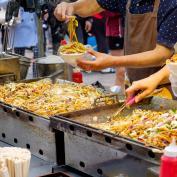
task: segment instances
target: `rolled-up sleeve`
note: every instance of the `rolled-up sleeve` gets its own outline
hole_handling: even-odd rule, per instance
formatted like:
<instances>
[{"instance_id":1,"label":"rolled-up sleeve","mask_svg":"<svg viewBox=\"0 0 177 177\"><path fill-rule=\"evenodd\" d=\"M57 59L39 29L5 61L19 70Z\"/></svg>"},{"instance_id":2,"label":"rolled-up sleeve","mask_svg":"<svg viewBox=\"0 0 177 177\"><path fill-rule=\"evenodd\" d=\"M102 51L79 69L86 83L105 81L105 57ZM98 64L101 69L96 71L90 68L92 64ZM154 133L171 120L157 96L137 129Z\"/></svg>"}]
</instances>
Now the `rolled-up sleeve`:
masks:
<instances>
[{"instance_id":1,"label":"rolled-up sleeve","mask_svg":"<svg viewBox=\"0 0 177 177\"><path fill-rule=\"evenodd\" d=\"M158 34L157 43L158 41L158 43L170 48L173 48L175 44L177 41L177 22L176 24L177 16L177 7L176 9L172 9L174 10L164 19L166 20L163 20L159 27Z\"/></svg>"},{"instance_id":2,"label":"rolled-up sleeve","mask_svg":"<svg viewBox=\"0 0 177 177\"><path fill-rule=\"evenodd\" d=\"M119 0L97 0L98 4L104 9L108 10L109 11L115 12L119 12L120 8L119 7Z\"/></svg>"}]
</instances>

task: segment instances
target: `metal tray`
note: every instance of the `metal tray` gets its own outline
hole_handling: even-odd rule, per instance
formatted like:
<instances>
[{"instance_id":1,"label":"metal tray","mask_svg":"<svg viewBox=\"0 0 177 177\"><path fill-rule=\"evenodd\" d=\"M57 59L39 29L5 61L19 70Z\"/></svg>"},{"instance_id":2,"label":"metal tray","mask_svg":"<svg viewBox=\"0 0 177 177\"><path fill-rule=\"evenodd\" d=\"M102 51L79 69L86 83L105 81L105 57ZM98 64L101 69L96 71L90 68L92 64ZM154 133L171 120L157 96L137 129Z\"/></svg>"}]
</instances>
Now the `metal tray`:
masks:
<instances>
[{"instance_id":1,"label":"metal tray","mask_svg":"<svg viewBox=\"0 0 177 177\"><path fill-rule=\"evenodd\" d=\"M48 161L55 162L56 162L57 159L56 154L56 147L55 134L50 127L50 119L37 115L33 113L14 106L6 104L7 103L1 102L0 103L0 140L14 146L24 147L30 149L30 150L34 156L35 155L38 157ZM41 78L33 79L29 80L19 81L20 82L28 83L38 81L42 79L54 79L53 81L56 82L66 82L68 83L69 81L62 80L58 80L53 77L48 76L50 77L45 78ZM60 148L62 148L63 145L60 145Z\"/></svg>"},{"instance_id":2,"label":"metal tray","mask_svg":"<svg viewBox=\"0 0 177 177\"><path fill-rule=\"evenodd\" d=\"M27 116L29 117L33 116L38 117L49 120L50 119L36 114L27 110L22 109L18 107L9 104L3 103L5 102L0 101L0 104L3 109L8 109L10 113L11 112L15 113L17 115L22 114L23 116L23 118ZM115 105L118 101L118 95L114 94L112 94L109 92L105 90L101 90L100 88L100 91L102 91L106 94L104 95L106 96L95 99L94 103L93 104L94 107L100 107L105 104L105 100L109 100L107 99L113 100L113 102ZM15 83L27 83L36 82L44 79L48 79L52 81L54 83L68 83L75 84L74 82L66 81L68 80L56 79L54 75L47 77L42 77L33 79L18 81ZM55 73L58 74L58 73L59 72ZM73 111L72 113L74 113ZM19 115L18 117L20 117Z\"/></svg>"},{"instance_id":3,"label":"metal tray","mask_svg":"<svg viewBox=\"0 0 177 177\"><path fill-rule=\"evenodd\" d=\"M120 104L117 105L100 107L91 110L79 111L72 113L65 114L61 116L56 116L52 118L51 119L51 127L57 130L63 131L77 136L82 137L91 141L108 146L115 149L120 150L129 154L147 161L149 161L155 164L159 164L160 159L162 152L162 151L153 147L148 147L141 143L128 138L122 137L117 135L100 129L94 128L88 125L89 123L93 122L93 117L97 116L98 118L98 122L106 122L107 120L107 116L115 113L117 109ZM157 98L153 98L150 102L142 104L143 105L137 105L130 110L128 110L128 112L134 110L132 109L140 108L145 109L158 110L177 109L177 102L172 100L168 100ZM126 115L126 110L125 113Z\"/></svg>"},{"instance_id":4,"label":"metal tray","mask_svg":"<svg viewBox=\"0 0 177 177\"><path fill-rule=\"evenodd\" d=\"M5 54L1 53L0 56L0 75L13 74L15 78L15 80L20 80L20 65L19 58L18 56L14 56L7 54Z\"/></svg>"},{"instance_id":5,"label":"metal tray","mask_svg":"<svg viewBox=\"0 0 177 177\"><path fill-rule=\"evenodd\" d=\"M44 160L51 162L55 162L57 161L56 152L55 133L51 131L49 119L45 119L42 117L16 107L0 102L0 140L13 146L26 148L30 150L32 154ZM37 78L39 79L26 80L22 82L32 82L37 81L44 78Z\"/></svg>"}]
</instances>

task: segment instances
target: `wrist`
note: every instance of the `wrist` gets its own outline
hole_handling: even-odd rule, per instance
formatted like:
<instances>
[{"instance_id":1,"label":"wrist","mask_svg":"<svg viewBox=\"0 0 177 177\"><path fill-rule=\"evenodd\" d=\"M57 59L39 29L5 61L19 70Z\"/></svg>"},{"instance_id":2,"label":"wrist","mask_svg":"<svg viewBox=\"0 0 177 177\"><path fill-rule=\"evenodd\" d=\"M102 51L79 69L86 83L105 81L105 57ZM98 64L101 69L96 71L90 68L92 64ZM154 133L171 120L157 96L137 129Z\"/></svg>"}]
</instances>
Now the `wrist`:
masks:
<instances>
[{"instance_id":1,"label":"wrist","mask_svg":"<svg viewBox=\"0 0 177 177\"><path fill-rule=\"evenodd\" d=\"M118 61L120 61L118 57L117 56L113 56L109 55L108 60L110 61L110 65L112 65L109 67L115 67L120 66L120 62Z\"/></svg>"},{"instance_id":2,"label":"wrist","mask_svg":"<svg viewBox=\"0 0 177 177\"><path fill-rule=\"evenodd\" d=\"M156 85L160 85L163 81L164 80L164 76L159 72L156 73L150 76L148 76L156 82Z\"/></svg>"},{"instance_id":3,"label":"wrist","mask_svg":"<svg viewBox=\"0 0 177 177\"><path fill-rule=\"evenodd\" d=\"M75 2L74 2L70 3L70 4L73 9L73 14L77 14L76 11L77 7L77 3Z\"/></svg>"},{"instance_id":4,"label":"wrist","mask_svg":"<svg viewBox=\"0 0 177 177\"><path fill-rule=\"evenodd\" d=\"M165 67L161 69L161 70L154 74L155 79L156 79L159 84L164 84L169 83L169 77L170 73L167 67L165 65Z\"/></svg>"},{"instance_id":5,"label":"wrist","mask_svg":"<svg viewBox=\"0 0 177 177\"><path fill-rule=\"evenodd\" d=\"M73 14L74 14L78 15L80 8L81 10L80 4L77 0L76 2L72 2L71 4L73 9Z\"/></svg>"}]
</instances>

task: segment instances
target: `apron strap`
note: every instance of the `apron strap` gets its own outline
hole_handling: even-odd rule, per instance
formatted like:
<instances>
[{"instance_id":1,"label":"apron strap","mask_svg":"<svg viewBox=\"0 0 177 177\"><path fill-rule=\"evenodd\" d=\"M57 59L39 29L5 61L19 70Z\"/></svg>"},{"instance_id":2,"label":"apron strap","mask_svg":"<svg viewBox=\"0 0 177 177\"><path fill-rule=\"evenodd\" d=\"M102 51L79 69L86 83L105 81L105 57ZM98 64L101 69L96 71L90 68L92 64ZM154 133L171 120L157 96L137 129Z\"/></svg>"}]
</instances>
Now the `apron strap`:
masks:
<instances>
[{"instance_id":1,"label":"apron strap","mask_svg":"<svg viewBox=\"0 0 177 177\"><path fill-rule=\"evenodd\" d=\"M154 5L153 13L157 14L158 12L159 7L160 3L160 0L155 0Z\"/></svg>"},{"instance_id":2,"label":"apron strap","mask_svg":"<svg viewBox=\"0 0 177 177\"><path fill-rule=\"evenodd\" d=\"M126 8L128 12L130 11L131 1L132 0L128 0L127 5L126 3Z\"/></svg>"}]
</instances>

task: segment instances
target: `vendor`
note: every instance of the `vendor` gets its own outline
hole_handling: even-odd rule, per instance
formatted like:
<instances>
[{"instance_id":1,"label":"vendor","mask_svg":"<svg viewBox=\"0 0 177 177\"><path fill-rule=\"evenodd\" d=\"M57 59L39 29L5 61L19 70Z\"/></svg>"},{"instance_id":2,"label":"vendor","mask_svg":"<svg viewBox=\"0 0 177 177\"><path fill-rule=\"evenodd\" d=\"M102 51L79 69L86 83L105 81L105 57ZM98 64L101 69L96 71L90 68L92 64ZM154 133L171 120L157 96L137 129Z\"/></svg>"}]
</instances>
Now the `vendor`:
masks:
<instances>
[{"instance_id":1,"label":"vendor","mask_svg":"<svg viewBox=\"0 0 177 177\"><path fill-rule=\"evenodd\" d=\"M119 12L126 17L125 24L125 56L112 56L92 51L89 52L96 57L96 61L79 60L78 63L79 66L86 70L99 70L107 67L111 67L124 66L128 68L127 71L128 76L131 82L147 77L160 70L162 65L164 65L166 59L171 57L174 51L173 48L174 45L177 41L177 26L175 23L177 20L177 0L162 0L164 1L156 0L102 0L78 0L77 2L71 3L66 3L64 2L58 5L55 11L55 16L60 20L66 20L69 15L76 14L82 16L90 16L94 14L102 11L106 9L110 11Z\"/></svg>"}]
</instances>

